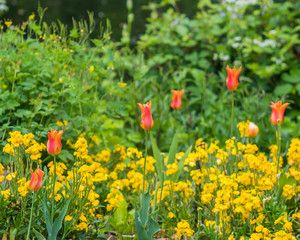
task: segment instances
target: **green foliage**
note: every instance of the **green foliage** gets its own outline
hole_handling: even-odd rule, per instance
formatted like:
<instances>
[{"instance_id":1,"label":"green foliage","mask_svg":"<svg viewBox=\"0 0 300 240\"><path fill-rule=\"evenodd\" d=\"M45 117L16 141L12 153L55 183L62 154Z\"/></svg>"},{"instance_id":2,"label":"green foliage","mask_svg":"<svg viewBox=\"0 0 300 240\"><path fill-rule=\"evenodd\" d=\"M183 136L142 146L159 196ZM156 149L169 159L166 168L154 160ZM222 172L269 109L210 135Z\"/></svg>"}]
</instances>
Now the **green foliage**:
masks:
<instances>
[{"instance_id":1,"label":"green foliage","mask_svg":"<svg viewBox=\"0 0 300 240\"><path fill-rule=\"evenodd\" d=\"M153 239L154 234L158 232L160 229L158 223L153 219L151 215L148 215L148 211L150 210L150 203L151 197L149 193L149 188L146 193L143 193L142 199L144 199L145 200L141 202L141 208L138 212L137 207L135 207L135 222L137 235L139 240L149 240Z\"/></svg>"}]
</instances>

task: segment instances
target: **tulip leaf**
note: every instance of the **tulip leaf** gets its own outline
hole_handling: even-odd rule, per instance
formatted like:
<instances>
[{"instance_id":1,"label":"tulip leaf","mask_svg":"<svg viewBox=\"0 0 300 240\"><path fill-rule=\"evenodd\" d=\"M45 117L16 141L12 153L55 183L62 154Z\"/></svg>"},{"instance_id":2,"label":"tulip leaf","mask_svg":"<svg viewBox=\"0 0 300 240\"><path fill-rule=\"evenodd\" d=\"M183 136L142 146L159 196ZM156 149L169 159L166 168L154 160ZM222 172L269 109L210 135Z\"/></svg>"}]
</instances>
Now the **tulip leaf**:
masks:
<instances>
[{"instance_id":1,"label":"tulip leaf","mask_svg":"<svg viewBox=\"0 0 300 240\"><path fill-rule=\"evenodd\" d=\"M52 228L49 212L47 207L47 203L45 193L43 195L43 213L46 224L47 231L50 236L52 232Z\"/></svg>"},{"instance_id":2,"label":"tulip leaf","mask_svg":"<svg viewBox=\"0 0 300 240\"><path fill-rule=\"evenodd\" d=\"M153 235L159 231L159 224L154 220L153 220L152 216L148 214L149 208L150 210L150 205L151 197L149 193L149 187L147 191L147 192L143 194L142 199L144 199L142 202L140 211L137 210L137 205L135 208L135 221L136 229L138 237L139 240L149 240L153 239Z\"/></svg>"},{"instance_id":3,"label":"tulip leaf","mask_svg":"<svg viewBox=\"0 0 300 240\"><path fill-rule=\"evenodd\" d=\"M175 161L176 154L178 143L178 136L177 132L176 132L173 138L172 143L170 147L168 158L168 165L171 164L173 164Z\"/></svg>"},{"instance_id":4,"label":"tulip leaf","mask_svg":"<svg viewBox=\"0 0 300 240\"><path fill-rule=\"evenodd\" d=\"M64 221L64 218L67 212L69 204L71 200L71 197L66 203L64 207L62 209L59 216L56 218L53 224L52 229L51 239L55 240L56 238L57 240L57 235L62 226L62 222Z\"/></svg>"},{"instance_id":5,"label":"tulip leaf","mask_svg":"<svg viewBox=\"0 0 300 240\"><path fill-rule=\"evenodd\" d=\"M151 132L150 133L150 138L153 152L154 158L156 161L155 166L158 178L159 178L160 186L163 186L164 178L164 173L163 175L164 168L164 164L163 159L161 155L155 140Z\"/></svg>"},{"instance_id":6,"label":"tulip leaf","mask_svg":"<svg viewBox=\"0 0 300 240\"><path fill-rule=\"evenodd\" d=\"M38 240L46 240L46 238L40 233L34 229L33 230Z\"/></svg>"},{"instance_id":7,"label":"tulip leaf","mask_svg":"<svg viewBox=\"0 0 300 240\"><path fill-rule=\"evenodd\" d=\"M148 240L148 239L145 227L141 222L141 220L139 212L137 209L137 205L135 208L135 222L136 230L138 237L139 240L144 239L144 240Z\"/></svg>"},{"instance_id":8,"label":"tulip leaf","mask_svg":"<svg viewBox=\"0 0 300 240\"><path fill-rule=\"evenodd\" d=\"M178 171L174 174L173 181L176 182L177 182L184 166L185 159L186 159L191 151L192 147L193 146L190 146L185 153L185 154L180 160L178 163Z\"/></svg>"}]
</instances>

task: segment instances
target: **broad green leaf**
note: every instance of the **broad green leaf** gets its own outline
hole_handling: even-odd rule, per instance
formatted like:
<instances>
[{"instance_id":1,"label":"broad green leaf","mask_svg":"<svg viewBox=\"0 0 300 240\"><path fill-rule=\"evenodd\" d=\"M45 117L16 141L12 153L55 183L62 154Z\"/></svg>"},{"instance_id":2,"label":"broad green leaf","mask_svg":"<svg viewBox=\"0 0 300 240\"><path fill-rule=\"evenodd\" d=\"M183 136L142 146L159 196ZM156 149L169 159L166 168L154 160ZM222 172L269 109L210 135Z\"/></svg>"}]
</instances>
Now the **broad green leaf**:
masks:
<instances>
[{"instance_id":1,"label":"broad green leaf","mask_svg":"<svg viewBox=\"0 0 300 240\"><path fill-rule=\"evenodd\" d=\"M281 84L279 85L275 88L274 93L278 96L279 96L291 93L291 92L293 88L294 87L290 84Z\"/></svg>"},{"instance_id":2,"label":"broad green leaf","mask_svg":"<svg viewBox=\"0 0 300 240\"><path fill-rule=\"evenodd\" d=\"M171 146L169 151L168 160L168 164L173 164L175 161L176 154L178 143L178 135L176 132L173 138Z\"/></svg>"},{"instance_id":3,"label":"broad green leaf","mask_svg":"<svg viewBox=\"0 0 300 240\"><path fill-rule=\"evenodd\" d=\"M156 159L155 167L158 178L159 178L160 186L163 186L164 178L164 165L163 158L162 158L159 150L155 140L151 132L150 133L150 137L153 153L155 161Z\"/></svg>"},{"instance_id":4,"label":"broad green leaf","mask_svg":"<svg viewBox=\"0 0 300 240\"><path fill-rule=\"evenodd\" d=\"M38 232L34 229L33 230L38 240L46 240L46 239L42 234Z\"/></svg>"},{"instance_id":5,"label":"broad green leaf","mask_svg":"<svg viewBox=\"0 0 300 240\"><path fill-rule=\"evenodd\" d=\"M47 231L50 238L52 232L52 228L49 212L47 207L47 203L45 195L45 192L43 195L43 213L46 224Z\"/></svg>"},{"instance_id":6,"label":"broad green leaf","mask_svg":"<svg viewBox=\"0 0 300 240\"><path fill-rule=\"evenodd\" d=\"M124 199L119 205L119 206L114 212L113 217L111 221L111 224L118 230L119 230L118 227L122 227L123 224L123 227L126 223L127 224L128 215L127 208L128 206L126 201Z\"/></svg>"},{"instance_id":7,"label":"broad green leaf","mask_svg":"<svg viewBox=\"0 0 300 240\"><path fill-rule=\"evenodd\" d=\"M148 221L148 212L150 208L150 205L151 197L149 193L149 187L147 191L147 192L142 194L142 202L141 206L140 215L141 223L144 225L146 225Z\"/></svg>"},{"instance_id":8,"label":"broad green leaf","mask_svg":"<svg viewBox=\"0 0 300 240\"><path fill-rule=\"evenodd\" d=\"M148 239L153 239L154 234L158 232L160 229L159 224L155 221L153 220L151 216L149 216L148 220L147 233Z\"/></svg>"},{"instance_id":9,"label":"broad green leaf","mask_svg":"<svg viewBox=\"0 0 300 240\"><path fill-rule=\"evenodd\" d=\"M174 174L173 181L176 182L177 182L179 178L183 168L184 168L184 163L186 158L187 158L191 151L192 147L193 146L190 146L185 153L185 154L180 160L178 163L178 171Z\"/></svg>"},{"instance_id":10,"label":"broad green leaf","mask_svg":"<svg viewBox=\"0 0 300 240\"><path fill-rule=\"evenodd\" d=\"M145 227L141 222L140 215L137 209L137 206L135 206L135 221L136 231L138 236L138 240L148 240L148 238Z\"/></svg>"},{"instance_id":11,"label":"broad green leaf","mask_svg":"<svg viewBox=\"0 0 300 240\"><path fill-rule=\"evenodd\" d=\"M62 226L62 224L64 220L64 218L68 209L69 204L72 199L70 197L67 202L63 208L62 209L59 215L55 220L53 224L52 229L51 239L55 240L57 239L57 235Z\"/></svg>"}]
</instances>

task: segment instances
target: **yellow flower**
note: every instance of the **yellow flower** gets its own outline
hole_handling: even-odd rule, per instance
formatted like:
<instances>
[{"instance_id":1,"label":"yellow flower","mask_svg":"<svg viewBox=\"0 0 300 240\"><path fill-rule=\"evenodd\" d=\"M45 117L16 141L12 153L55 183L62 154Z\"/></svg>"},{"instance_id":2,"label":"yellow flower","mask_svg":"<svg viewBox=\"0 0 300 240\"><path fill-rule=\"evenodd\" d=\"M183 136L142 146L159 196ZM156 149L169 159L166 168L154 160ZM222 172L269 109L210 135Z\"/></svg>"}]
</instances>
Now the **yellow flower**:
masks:
<instances>
[{"instance_id":1,"label":"yellow flower","mask_svg":"<svg viewBox=\"0 0 300 240\"><path fill-rule=\"evenodd\" d=\"M18 172L11 172L13 173L9 173L6 177L7 180L10 181L16 177L17 173Z\"/></svg>"},{"instance_id":2,"label":"yellow flower","mask_svg":"<svg viewBox=\"0 0 300 240\"><path fill-rule=\"evenodd\" d=\"M127 83L126 83L121 82L117 84L122 88L126 87L127 85Z\"/></svg>"},{"instance_id":3,"label":"yellow flower","mask_svg":"<svg viewBox=\"0 0 300 240\"><path fill-rule=\"evenodd\" d=\"M194 231L194 230L191 229L189 223L188 224L187 220L181 220L177 225L176 229L175 227L176 232L180 239L181 236L186 236L191 237L193 235Z\"/></svg>"},{"instance_id":4,"label":"yellow flower","mask_svg":"<svg viewBox=\"0 0 300 240\"><path fill-rule=\"evenodd\" d=\"M92 73L94 70L94 66L90 66L89 71Z\"/></svg>"},{"instance_id":5,"label":"yellow flower","mask_svg":"<svg viewBox=\"0 0 300 240\"><path fill-rule=\"evenodd\" d=\"M167 167L166 175L168 176L172 175L178 171L178 168L177 163L172 163L174 164L168 164Z\"/></svg>"},{"instance_id":6,"label":"yellow flower","mask_svg":"<svg viewBox=\"0 0 300 240\"><path fill-rule=\"evenodd\" d=\"M11 20L7 20L4 22L8 29L12 24L13 22Z\"/></svg>"},{"instance_id":7,"label":"yellow flower","mask_svg":"<svg viewBox=\"0 0 300 240\"><path fill-rule=\"evenodd\" d=\"M6 200L10 197L11 193L10 192L10 188L8 188L8 189L4 191L0 191L0 194L3 195L5 200Z\"/></svg>"},{"instance_id":8,"label":"yellow flower","mask_svg":"<svg viewBox=\"0 0 300 240\"><path fill-rule=\"evenodd\" d=\"M33 20L35 18L35 14L33 13L29 16L29 20Z\"/></svg>"},{"instance_id":9,"label":"yellow flower","mask_svg":"<svg viewBox=\"0 0 300 240\"><path fill-rule=\"evenodd\" d=\"M170 218L175 218L175 217L174 213L170 212L168 214L169 219Z\"/></svg>"},{"instance_id":10,"label":"yellow flower","mask_svg":"<svg viewBox=\"0 0 300 240\"><path fill-rule=\"evenodd\" d=\"M2 164L0 162L0 174L1 176L4 172L3 171L4 168Z\"/></svg>"},{"instance_id":11,"label":"yellow flower","mask_svg":"<svg viewBox=\"0 0 300 240\"><path fill-rule=\"evenodd\" d=\"M295 184L293 185L284 185L283 190L283 191L282 195L287 197L287 201L288 200L290 199L297 194L295 193L294 189L296 185Z\"/></svg>"},{"instance_id":12,"label":"yellow flower","mask_svg":"<svg viewBox=\"0 0 300 240\"><path fill-rule=\"evenodd\" d=\"M72 216L68 215L66 216L65 217L65 221L70 221L74 218Z\"/></svg>"}]
</instances>

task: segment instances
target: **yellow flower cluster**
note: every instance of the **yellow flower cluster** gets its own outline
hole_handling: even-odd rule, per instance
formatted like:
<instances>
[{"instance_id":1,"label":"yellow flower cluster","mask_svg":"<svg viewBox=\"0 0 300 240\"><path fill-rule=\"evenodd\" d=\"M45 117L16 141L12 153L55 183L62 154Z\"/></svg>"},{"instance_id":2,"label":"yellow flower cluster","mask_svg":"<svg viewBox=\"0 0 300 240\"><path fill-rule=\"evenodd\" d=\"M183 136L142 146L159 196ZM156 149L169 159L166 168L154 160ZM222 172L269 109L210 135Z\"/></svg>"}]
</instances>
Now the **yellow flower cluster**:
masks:
<instances>
[{"instance_id":1,"label":"yellow flower cluster","mask_svg":"<svg viewBox=\"0 0 300 240\"><path fill-rule=\"evenodd\" d=\"M75 156L79 159L83 160L87 162L89 162L91 161L91 157L88 154L88 146L87 142L84 137L79 137L75 144L74 143L74 148L77 150L74 152L74 156Z\"/></svg>"},{"instance_id":2,"label":"yellow flower cluster","mask_svg":"<svg viewBox=\"0 0 300 240\"><path fill-rule=\"evenodd\" d=\"M177 163L172 163L174 164L168 164L167 167L166 175L168 176L172 175L178 171L178 167Z\"/></svg>"},{"instance_id":3,"label":"yellow flower cluster","mask_svg":"<svg viewBox=\"0 0 300 240\"><path fill-rule=\"evenodd\" d=\"M41 152L46 149L46 147L42 142L41 144L37 143L34 139L33 140L34 136L32 133L22 135L19 131L15 131L13 132L9 132L10 138L7 140L8 142L3 149L3 152L5 152L13 156L17 154L18 153L20 154L21 149L25 149L25 153L30 154L30 158L34 161L35 160L40 160L41 156Z\"/></svg>"},{"instance_id":4,"label":"yellow flower cluster","mask_svg":"<svg viewBox=\"0 0 300 240\"><path fill-rule=\"evenodd\" d=\"M288 151L287 155L288 157L288 164L292 166L292 165L297 166L299 166L300 162L300 139L296 138L297 139L292 139Z\"/></svg>"},{"instance_id":5,"label":"yellow flower cluster","mask_svg":"<svg viewBox=\"0 0 300 240\"><path fill-rule=\"evenodd\" d=\"M119 190L115 189L111 189L109 195L108 193L106 200L105 198L105 202L108 202L107 207L107 211L111 211L115 208L117 208L121 206L119 205L124 199L123 195Z\"/></svg>"},{"instance_id":6,"label":"yellow flower cluster","mask_svg":"<svg viewBox=\"0 0 300 240\"><path fill-rule=\"evenodd\" d=\"M185 236L190 237L193 235L194 231L194 230L191 229L189 224L187 220L181 220L178 224L177 222L177 227L175 229L177 234L180 240L181 236Z\"/></svg>"},{"instance_id":7,"label":"yellow flower cluster","mask_svg":"<svg viewBox=\"0 0 300 240\"><path fill-rule=\"evenodd\" d=\"M247 122L240 122L237 124L238 130L239 128L240 136L241 138L245 137L249 137L249 133L247 131L249 127L249 121L250 123L249 119Z\"/></svg>"}]
</instances>

